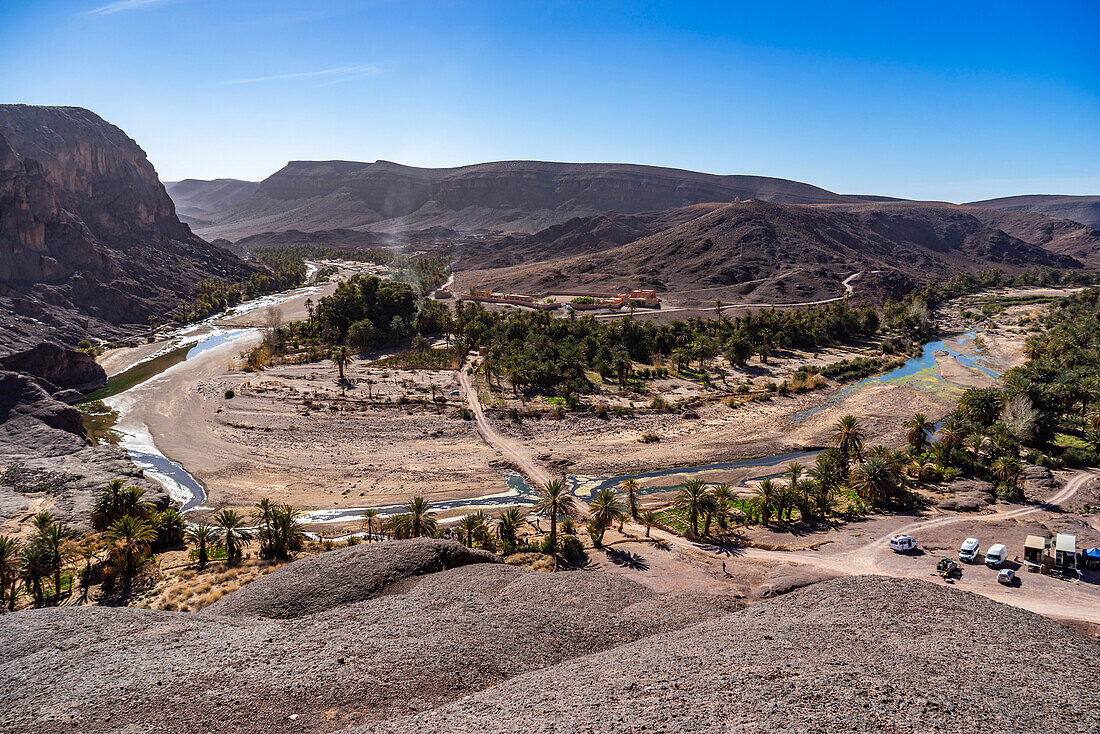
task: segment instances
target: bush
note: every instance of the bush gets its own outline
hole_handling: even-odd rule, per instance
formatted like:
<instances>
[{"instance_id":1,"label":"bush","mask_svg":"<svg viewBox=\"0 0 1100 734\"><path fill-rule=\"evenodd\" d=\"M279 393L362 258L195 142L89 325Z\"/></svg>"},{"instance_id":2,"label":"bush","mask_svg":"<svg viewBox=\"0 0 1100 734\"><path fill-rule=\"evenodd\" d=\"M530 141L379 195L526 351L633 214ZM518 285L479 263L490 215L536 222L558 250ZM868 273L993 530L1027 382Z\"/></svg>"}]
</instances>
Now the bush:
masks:
<instances>
[{"instance_id":1,"label":"bush","mask_svg":"<svg viewBox=\"0 0 1100 734\"><path fill-rule=\"evenodd\" d=\"M235 392L232 388L225 390L224 397L227 399L233 399L235 396Z\"/></svg>"},{"instance_id":2,"label":"bush","mask_svg":"<svg viewBox=\"0 0 1100 734\"><path fill-rule=\"evenodd\" d=\"M595 410L596 417L602 420L609 420L609 415L608 411L607 406L601 405Z\"/></svg>"},{"instance_id":3,"label":"bush","mask_svg":"<svg viewBox=\"0 0 1100 734\"><path fill-rule=\"evenodd\" d=\"M1014 484L1000 483L996 488L995 493L998 500L1004 502L1021 502L1024 498L1024 494L1022 488Z\"/></svg>"},{"instance_id":4,"label":"bush","mask_svg":"<svg viewBox=\"0 0 1100 734\"><path fill-rule=\"evenodd\" d=\"M643 434L639 440L643 443L652 443L660 441L660 437L656 434L647 432Z\"/></svg>"},{"instance_id":5,"label":"bush","mask_svg":"<svg viewBox=\"0 0 1100 734\"><path fill-rule=\"evenodd\" d=\"M464 406L459 409L458 413L462 420L468 421L473 420L474 416L473 411L469 408Z\"/></svg>"},{"instance_id":6,"label":"bush","mask_svg":"<svg viewBox=\"0 0 1100 734\"><path fill-rule=\"evenodd\" d=\"M560 547L562 556L568 559L575 559L584 556L584 548L582 543L577 537L570 535L566 535L561 538Z\"/></svg>"}]
</instances>

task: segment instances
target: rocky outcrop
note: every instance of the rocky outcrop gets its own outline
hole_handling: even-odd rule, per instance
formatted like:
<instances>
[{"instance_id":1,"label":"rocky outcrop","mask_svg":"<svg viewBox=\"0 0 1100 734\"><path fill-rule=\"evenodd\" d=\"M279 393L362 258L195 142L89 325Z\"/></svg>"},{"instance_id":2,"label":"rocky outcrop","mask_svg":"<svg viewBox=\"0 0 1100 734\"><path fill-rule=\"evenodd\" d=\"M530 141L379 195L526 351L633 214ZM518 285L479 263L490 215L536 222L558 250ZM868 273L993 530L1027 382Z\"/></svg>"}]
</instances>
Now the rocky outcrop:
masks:
<instances>
[{"instance_id":1,"label":"rocky outcrop","mask_svg":"<svg viewBox=\"0 0 1100 734\"><path fill-rule=\"evenodd\" d=\"M145 326L150 315L162 316L195 291L200 280L210 277L236 281L255 271L255 267L197 237L177 219L172 203L141 148L119 129L82 108L0 105L0 350L52 338L71 343L87 335L114 338Z\"/></svg>"},{"instance_id":2,"label":"rocky outcrop","mask_svg":"<svg viewBox=\"0 0 1100 734\"><path fill-rule=\"evenodd\" d=\"M106 384L107 376L104 370L90 355L76 350L64 348L52 343L44 342L32 348L0 358L0 367L9 370L28 374L36 378L48 390L53 387L52 393L61 390L73 390L83 392L89 392L101 388Z\"/></svg>"},{"instance_id":3,"label":"rocky outcrop","mask_svg":"<svg viewBox=\"0 0 1100 734\"><path fill-rule=\"evenodd\" d=\"M163 488L147 480L122 448L108 444L93 446L88 440L81 412L67 404L65 398L78 398L83 394L70 388L60 390L45 378L52 378L62 384L94 387L102 379L102 370L93 362L88 366L84 354L47 345L42 348L14 355L10 363L37 370L38 374L0 369L0 521L25 513L33 503L50 510L54 515L68 524L87 527L94 492L112 479L119 477L146 490L145 498L160 508L168 507L169 497Z\"/></svg>"},{"instance_id":4,"label":"rocky outcrop","mask_svg":"<svg viewBox=\"0 0 1100 734\"><path fill-rule=\"evenodd\" d=\"M9 615L0 626L0 679L9 683L0 695L0 731L81 732L330 732L438 706L524 673L726 614L743 606L736 599L706 594L661 594L627 578L588 571L541 573L499 563L474 563L402 578L380 594L298 617L279 618L83 607L46 608ZM375 568L374 559L388 558L380 567L418 568L425 543L395 541L322 554L341 556L323 576L317 565L297 560L276 572L322 598L356 582L341 575L352 564Z\"/></svg>"},{"instance_id":5,"label":"rocky outcrop","mask_svg":"<svg viewBox=\"0 0 1100 734\"><path fill-rule=\"evenodd\" d=\"M356 732L701 732L972 732L1096 731L1100 710L1095 681L1088 675L1051 675L1058 668L1091 671L1100 665L1100 645L1055 621L972 594L917 580L864 576L827 581L723 617L522 675L440 708L363 727ZM977 671L992 669L1003 685L972 685ZM1020 691L1027 691L1027 704L1020 703Z\"/></svg>"},{"instance_id":6,"label":"rocky outcrop","mask_svg":"<svg viewBox=\"0 0 1100 734\"><path fill-rule=\"evenodd\" d=\"M976 479L961 479L953 482L947 487L951 495L937 502L937 507L944 510L963 512L977 512L983 510L995 501L993 484L985 481Z\"/></svg>"},{"instance_id":7,"label":"rocky outcrop","mask_svg":"<svg viewBox=\"0 0 1100 734\"><path fill-rule=\"evenodd\" d=\"M363 544L309 558L278 570L212 605L204 613L234 616L284 618L299 617L375 597L400 582L423 575L470 564L500 562L493 553L469 549L454 541L422 538L401 543Z\"/></svg>"},{"instance_id":8,"label":"rocky outcrop","mask_svg":"<svg viewBox=\"0 0 1100 734\"><path fill-rule=\"evenodd\" d=\"M9 371L0 371L0 459L35 454L53 456L69 453L88 444L80 411L55 399L31 376Z\"/></svg>"}]
</instances>

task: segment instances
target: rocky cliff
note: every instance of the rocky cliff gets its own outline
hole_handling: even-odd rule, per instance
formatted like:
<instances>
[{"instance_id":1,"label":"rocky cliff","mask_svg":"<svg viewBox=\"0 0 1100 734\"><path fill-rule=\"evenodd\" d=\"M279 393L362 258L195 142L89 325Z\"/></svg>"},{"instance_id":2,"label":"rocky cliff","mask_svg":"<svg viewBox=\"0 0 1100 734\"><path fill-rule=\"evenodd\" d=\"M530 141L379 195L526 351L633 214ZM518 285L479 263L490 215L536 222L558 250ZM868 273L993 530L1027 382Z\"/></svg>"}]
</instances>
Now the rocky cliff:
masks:
<instances>
[{"instance_id":1,"label":"rocky cliff","mask_svg":"<svg viewBox=\"0 0 1100 734\"><path fill-rule=\"evenodd\" d=\"M146 322L151 315L163 315L195 290L198 282L207 277L236 280L247 276L255 267L195 236L176 216L174 207L142 149L119 129L82 108L0 105L0 350L52 338L70 343L88 335L117 337Z\"/></svg>"}]
</instances>

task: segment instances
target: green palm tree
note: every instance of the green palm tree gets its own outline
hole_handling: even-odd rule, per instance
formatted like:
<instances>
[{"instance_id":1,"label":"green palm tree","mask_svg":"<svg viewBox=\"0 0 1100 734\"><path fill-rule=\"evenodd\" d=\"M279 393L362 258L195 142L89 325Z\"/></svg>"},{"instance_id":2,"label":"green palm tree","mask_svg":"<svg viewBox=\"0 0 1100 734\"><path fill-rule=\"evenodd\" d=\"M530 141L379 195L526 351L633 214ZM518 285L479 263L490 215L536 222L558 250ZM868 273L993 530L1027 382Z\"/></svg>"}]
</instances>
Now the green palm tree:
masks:
<instances>
[{"instance_id":1,"label":"green palm tree","mask_svg":"<svg viewBox=\"0 0 1100 734\"><path fill-rule=\"evenodd\" d=\"M570 516L574 514L576 509L576 504L569 492L566 483L559 479L551 479L540 489L538 502L534 506L534 512L543 515L548 515L550 519L550 531L549 540L551 552L555 559L555 569L556 567L557 539L557 517L562 516Z\"/></svg>"},{"instance_id":2,"label":"green palm tree","mask_svg":"<svg viewBox=\"0 0 1100 734\"><path fill-rule=\"evenodd\" d=\"M866 501L874 508L880 507L894 497L900 490L898 478L886 458L879 454L868 456L867 461L861 464L852 472L851 483L860 498Z\"/></svg>"},{"instance_id":3,"label":"green palm tree","mask_svg":"<svg viewBox=\"0 0 1100 734\"><path fill-rule=\"evenodd\" d=\"M646 538L650 537L651 528L659 523L658 515L653 511L647 511L642 515L641 520L646 529Z\"/></svg>"},{"instance_id":4,"label":"green palm tree","mask_svg":"<svg viewBox=\"0 0 1100 734\"><path fill-rule=\"evenodd\" d=\"M379 514L377 510L369 508L363 511L362 516L366 522L367 525L368 541L372 540L374 535L374 521L378 518Z\"/></svg>"},{"instance_id":5,"label":"green palm tree","mask_svg":"<svg viewBox=\"0 0 1100 734\"><path fill-rule=\"evenodd\" d=\"M230 565L241 558L243 546L249 543L253 537L252 532L247 529L244 518L234 510L224 509L215 517L214 522L219 529L222 541L226 547L227 561Z\"/></svg>"},{"instance_id":6,"label":"green palm tree","mask_svg":"<svg viewBox=\"0 0 1100 734\"><path fill-rule=\"evenodd\" d=\"M0 607L2 607L9 588L8 607L10 611L14 611L16 596L16 585L19 577L21 565L20 552L20 542L15 538L0 535Z\"/></svg>"},{"instance_id":7,"label":"green palm tree","mask_svg":"<svg viewBox=\"0 0 1100 734\"><path fill-rule=\"evenodd\" d=\"M945 443L949 448L953 449L962 446L967 434L966 427L961 419L957 416L951 414L944 422L939 431L940 437L937 443Z\"/></svg>"},{"instance_id":8,"label":"green palm tree","mask_svg":"<svg viewBox=\"0 0 1100 734\"><path fill-rule=\"evenodd\" d=\"M519 507L512 507L497 518L497 533L500 538L505 550L505 552L516 546L518 532L524 521L523 513Z\"/></svg>"},{"instance_id":9,"label":"green palm tree","mask_svg":"<svg viewBox=\"0 0 1100 734\"><path fill-rule=\"evenodd\" d=\"M1016 484L1022 471L1020 460L1016 457L1002 456L996 459L991 463L990 468L991 473L998 479L1007 484L1012 485Z\"/></svg>"},{"instance_id":10,"label":"green palm tree","mask_svg":"<svg viewBox=\"0 0 1100 734\"><path fill-rule=\"evenodd\" d=\"M639 510L638 494L639 484L637 480L633 478L628 478L622 482L622 487L626 494L627 504L627 510L631 518L638 518Z\"/></svg>"},{"instance_id":11,"label":"green palm tree","mask_svg":"<svg viewBox=\"0 0 1100 734\"><path fill-rule=\"evenodd\" d=\"M485 516L483 512L479 512L468 514L459 519L458 527L465 536L465 545L468 547L473 547L474 537L481 528L485 526Z\"/></svg>"},{"instance_id":12,"label":"green palm tree","mask_svg":"<svg viewBox=\"0 0 1100 734\"><path fill-rule=\"evenodd\" d=\"M771 479L764 479L758 486L755 491L755 498L760 514L761 521L764 525L768 525L770 521L772 513L778 508L779 502L779 489Z\"/></svg>"},{"instance_id":13,"label":"green palm tree","mask_svg":"<svg viewBox=\"0 0 1100 734\"><path fill-rule=\"evenodd\" d=\"M338 346L333 349L331 353L331 359L333 366L337 368L339 372L339 376L338 380L341 385L346 384L345 373L345 369L351 364L352 358L350 350L345 346Z\"/></svg>"},{"instance_id":14,"label":"green palm tree","mask_svg":"<svg viewBox=\"0 0 1100 734\"><path fill-rule=\"evenodd\" d=\"M42 578L51 571L48 551L42 544L32 543L22 549L20 570L27 592L32 594L35 607L41 606L44 602L44 594Z\"/></svg>"},{"instance_id":15,"label":"green palm tree","mask_svg":"<svg viewBox=\"0 0 1100 734\"><path fill-rule=\"evenodd\" d=\"M61 592L61 573L68 555L67 543L76 536L75 532L65 528L64 523L52 521L52 514L50 517L51 522L40 526L33 542L42 546L45 550L49 568L54 574L54 598L59 600ZM40 516L34 519L37 526L41 515L50 515L47 513L40 513Z\"/></svg>"},{"instance_id":16,"label":"green palm tree","mask_svg":"<svg viewBox=\"0 0 1100 734\"><path fill-rule=\"evenodd\" d=\"M169 508L161 512L157 513L153 516L153 523L156 529L158 547L167 548L178 546L183 542L187 526L184 516L177 509Z\"/></svg>"},{"instance_id":17,"label":"green palm tree","mask_svg":"<svg viewBox=\"0 0 1100 734\"><path fill-rule=\"evenodd\" d=\"M589 510L591 519L597 529L597 535L595 539L596 545L602 545L603 534L611 524L625 517L626 513L624 507L618 500L613 490L605 487L599 491L589 506Z\"/></svg>"},{"instance_id":18,"label":"green palm tree","mask_svg":"<svg viewBox=\"0 0 1100 734\"><path fill-rule=\"evenodd\" d=\"M846 479L849 472L851 459L861 459L865 438L864 433L856 418L849 414L841 418L836 425L832 439L832 443L841 453L844 458L844 462L841 468Z\"/></svg>"},{"instance_id":19,"label":"green palm tree","mask_svg":"<svg viewBox=\"0 0 1100 734\"><path fill-rule=\"evenodd\" d=\"M730 484L726 483L719 483L714 486L713 495L715 502L715 511L717 520L720 528L724 529L728 527L729 509L730 505L734 498L733 490Z\"/></svg>"},{"instance_id":20,"label":"green palm tree","mask_svg":"<svg viewBox=\"0 0 1100 734\"><path fill-rule=\"evenodd\" d=\"M927 445L930 437L935 430L935 424L928 419L923 413L917 413L903 424L906 429L906 438L909 445L914 452L921 452Z\"/></svg>"},{"instance_id":21,"label":"green palm tree","mask_svg":"<svg viewBox=\"0 0 1100 734\"><path fill-rule=\"evenodd\" d=\"M288 504L283 504L273 507L269 532L271 537L268 544L270 557L281 559L289 558L290 553L301 549L305 539L305 535L301 520L301 512Z\"/></svg>"},{"instance_id":22,"label":"green palm tree","mask_svg":"<svg viewBox=\"0 0 1100 734\"><path fill-rule=\"evenodd\" d=\"M197 546L197 561L200 569L204 568L209 561L208 549L216 547L219 542L221 536L218 528L205 524L199 524L189 528L186 535L188 540Z\"/></svg>"},{"instance_id":23,"label":"green palm tree","mask_svg":"<svg viewBox=\"0 0 1100 734\"><path fill-rule=\"evenodd\" d=\"M674 500L673 505L688 515L689 527L693 536L699 536L699 518L705 508L707 492L705 482L698 479L690 479L685 481L680 491Z\"/></svg>"},{"instance_id":24,"label":"green palm tree","mask_svg":"<svg viewBox=\"0 0 1100 734\"><path fill-rule=\"evenodd\" d=\"M122 515L127 515L149 520L156 511L155 505L144 499L145 490L139 487L131 485L123 489L119 497L118 512Z\"/></svg>"},{"instance_id":25,"label":"green palm tree","mask_svg":"<svg viewBox=\"0 0 1100 734\"><path fill-rule=\"evenodd\" d=\"M411 537L430 536L436 532L437 526L435 515L430 508L430 504L422 497L415 495L403 509L409 517L409 529Z\"/></svg>"},{"instance_id":26,"label":"green palm tree","mask_svg":"<svg viewBox=\"0 0 1100 734\"><path fill-rule=\"evenodd\" d=\"M119 509L121 493L125 485L123 478L116 478L111 480L99 490L94 499L91 511L92 526L97 530L103 531L120 516Z\"/></svg>"},{"instance_id":27,"label":"green palm tree","mask_svg":"<svg viewBox=\"0 0 1100 734\"><path fill-rule=\"evenodd\" d=\"M103 535L109 546L117 567L122 571L127 588L131 585L133 575L138 571L150 552L150 546L156 539L156 531L146 520L130 515L125 515L114 522Z\"/></svg>"}]
</instances>

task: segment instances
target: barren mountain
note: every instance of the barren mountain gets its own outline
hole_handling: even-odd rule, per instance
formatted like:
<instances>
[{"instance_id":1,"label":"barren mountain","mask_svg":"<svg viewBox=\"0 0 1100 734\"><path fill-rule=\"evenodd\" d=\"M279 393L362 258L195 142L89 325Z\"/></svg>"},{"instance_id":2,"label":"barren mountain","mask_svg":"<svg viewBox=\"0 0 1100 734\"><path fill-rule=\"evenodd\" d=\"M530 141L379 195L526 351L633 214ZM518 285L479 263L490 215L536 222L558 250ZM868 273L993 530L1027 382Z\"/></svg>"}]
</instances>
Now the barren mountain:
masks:
<instances>
[{"instance_id":1,"label":"barren mountain","mask_svg":"<svg viewBox=\"0 0 1100 734\"><path fill-rule=\"evenodd\" d=\"M982 209L974 206L970 212L990 226L996 227L1013 236L1053 252L1074 257L1092 269L1100 269L1100 229L1068 219L1061 219L1031 211L1009 211Z\"/></svg>"},{"instance_id":2,"label":"barren mountain","mask_svg":"<svg viewBox=\"0 0 1100 734\"><path fill-rule=\"evenodd\" d=\"M253 196L207 215L211 224L196 228L202 236L235 240L254 234L290 230L370 229L388 232L403 232L443 227L462 233L491 232L533 232L578 217L614 211L626 214L669 209L699 203L754 198L787 203L819 203L857 200L799 182L766 177L714 175L659 167L619 164L583 164L518 161L499 162L445 169L416 168L383 161L373 163L296 161L262 182Z\"/></svg>"},{"instance_id":3,"label":"barren mountain","mask_svg":"<svg viewBox=\"0 0 1100 734\"><path fill-rule=\"evenodd\" d=\"M205 219L208 213L220 208L233 205L252 195L257 189L260 183L228 178L222 178L211 180L186 179L176 182L165 182L166 191L174 202L177 214L182 221L193 226L206 224Z\"/></svg>"},{"instance_id":4,"label":"barren mountain","mask_svg":"<svg viewBox=\"0 0 1100 734\"><path fill-rule=\"evenodd\" d=\"M902 202L805 206L749 201L724 206L659 232L621 245L602 246L598 237L590 237L591 248L572 245L560 256L552 254L537 263L526 257L523 265L462 270L458 277L458 291L474 285L509 291L540 293L565 288L619 289L642 286L683 293L706 289L704 302L748 298L758 302L799 302L843 295L842 280L856 272L889 271L916 282L995 267L1011 272L1038 265L1059 268L1080 268L1081 262L1020 239L983 220L988 213L951 205ZM512 245L523 255L540 247L553 254L560 245L547 233L539 233ZM588 223L587 230L599 231L609 220L597 218ZM508 263L512 256L502 250L500 260ZM585 230L578 223L570 231Z\"/></svg>"},{"instance_id":5,"label":"barren mountain","mask_svg":"<svg viewBox=\"0 0 1100 734\"><path fill-rule=\"evenodd\" d=\"M990 209L1009 211L1027 211L1040 213L1057 218L1067 219L1096 228L1100 228L1100 196L1036 195L1023 195L971 202L966 205Z\"/></svg>"},{"instance_id":6,"label":"barren mountain","mask_svg":"<svg viewBox=\"0 0 1100 734\"><path fill-rule=\"evenodd\" d=\"M622 575L583 570L544 574L494 562L494 557L447 542L423 539L348 547L289 564L198 614L125 608L52 607L7 614L0 625L0 732L333 732L342 731L445 732L1012 731L1091 731L1100 713L1091 674L1100 664L1100 645L1048 619L971 594L922 581L859 577L830 580L750 607L731 597L698 593L658 593Z\"/></svg>"},{"instance_id":7,"label":"barren mountain","mask_svg":"<svg viewBox=\"0 0 1100 734\"><path fill-rule=\"evenodd\" d=\"M82 108L0 105L0 350L9 345L35 343L49 337L72 342L90 333L108 337L127 333L118 326L146 324L148 316L168 312L204 278L240 279L253 272L255 267L197 237L177 219L172 202L142 150L119 129Z\"/></svg>"}]
</instances>

